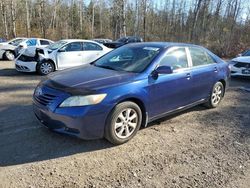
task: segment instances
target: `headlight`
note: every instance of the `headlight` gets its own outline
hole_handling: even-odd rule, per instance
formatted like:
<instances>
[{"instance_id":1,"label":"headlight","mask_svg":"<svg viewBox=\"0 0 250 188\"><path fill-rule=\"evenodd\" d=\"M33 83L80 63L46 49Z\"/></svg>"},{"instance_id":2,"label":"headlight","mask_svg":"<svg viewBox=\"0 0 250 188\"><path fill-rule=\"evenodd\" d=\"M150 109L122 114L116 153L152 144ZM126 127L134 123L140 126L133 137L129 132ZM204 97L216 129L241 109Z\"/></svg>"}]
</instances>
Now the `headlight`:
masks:
<instances>
[{"instance_id":1,"label":"headlight","mask_svg":"<svg viewBox=\"0 0 250 188\"><path fill-rule=\"evenodd\" d=\"M230 60L229 62L228 60L228 64L233 65L237 63L238 62Z\"/></svg>"},{"instance_id":2,"label":"headlight","mask_svg":"<svg viewBox=\"0 0 250 188\"><path fill-rule=\"evenodd\" d=\"M97 104L101 102L106 96L108 94L98 94L94 95L80 96L73 96L68 98L61 103L59 107L71 107L91 105Z\"/></svg>"}]
</instances>

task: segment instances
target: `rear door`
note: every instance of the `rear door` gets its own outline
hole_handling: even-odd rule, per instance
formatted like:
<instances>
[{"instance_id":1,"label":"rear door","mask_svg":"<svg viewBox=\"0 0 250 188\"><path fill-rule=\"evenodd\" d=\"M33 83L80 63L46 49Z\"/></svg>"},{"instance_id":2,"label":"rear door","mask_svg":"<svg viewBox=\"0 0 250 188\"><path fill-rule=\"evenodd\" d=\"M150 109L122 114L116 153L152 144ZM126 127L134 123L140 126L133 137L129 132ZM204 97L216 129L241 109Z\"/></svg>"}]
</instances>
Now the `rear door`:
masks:
<instances>
[{"instance_id":1,"label":"rear door","mask_svg":"<svg viewBox=\"0 0 250 188\"><path fill-rule=\"evenodd\" d=\"M82 64L85 64L93 62L95 60L104 54L103 48L99 45L95 43L89 42L84 42L83 45L83 51L82 56L83 54L83 60Z\"/></svg>"},{"instance_id":2,"label":"rear door","mask_svg":"<svg viewBox=\"0 0 250 188\"><path fill-rule=\"evenodd\" d=\"M57 51L57 55L56 56L58 67L59 69L63 69L72 67L81 65L83 61L83 47L82 42L72 42L67 44Z\"/></svg>"},{"instance_id":3,"label":"rear door","mask_svg":"<svg viewBox=\"0 0 250 188\"><path fill-rule=\"evenodd\" d=\"M190 56L192 64L192 73L191 71L192 77L192 93L193 91L192 100L195 101L205 99L209 96L211 92L217 76L218 74L218 67L216 61L212 59L212 58L204 49L197 47L189 47L188 50L189 51L188 55Z\"/></svg>"}]
</instances>

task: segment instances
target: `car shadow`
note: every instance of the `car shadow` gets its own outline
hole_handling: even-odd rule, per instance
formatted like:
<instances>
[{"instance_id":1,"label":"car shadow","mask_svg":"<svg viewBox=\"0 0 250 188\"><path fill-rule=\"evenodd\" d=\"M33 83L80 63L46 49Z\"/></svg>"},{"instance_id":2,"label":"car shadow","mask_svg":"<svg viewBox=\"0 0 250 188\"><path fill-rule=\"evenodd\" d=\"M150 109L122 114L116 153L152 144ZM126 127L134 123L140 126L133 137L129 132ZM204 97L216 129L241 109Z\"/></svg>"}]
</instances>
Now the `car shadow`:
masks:
<instances>
[{"instance_id":1,"label":"car shadow","mask_svg":"<svg viewBox=\"0 0 250 188\"><path fill-rule=\"evenodd\" d=\"M16 106L12 106L6 109L1 110L1 105L0 108L0 166L9 166L52 159L68 156L79 153L83 153L92 151L101 150L107 148L114 146L103 139L98 140L88 141L83 140L65 135L58 134L50 131L41 125L36 119L33 113L32 105L22 106L23 105Z\"/></svg>"},{"instance_id":2,"label":"car shadow","mask_svg":"<svg viewBox=\"0 0 250 188\"><path fill-rule=\"evenodd\" d=\"M8 166L41 161L63 157L80 153L82 154L88 152L106 149L107 148L113 147L113 145L104 139L94 140L88 141L53 132L47 129L43 126L37 121L32 109L32 105L14 105L1 111L1 105L0 108L0 154L0 166ZM180 112L176 114L165 117L153 122L149 123L148 127L151 127L160 123L161 122L166 121L179 115L185 113L192 111L197 111L204 110L207 108L200 106L199 106Z\"/></svg>"},{"instance_id":3,"label":"car shadow","mask_svg":"<svg viewBox=\"0 0 250 188\"><path fill-rule=\"evenodd\" d=\"M25 73L19 72L13 68L4 68L6 69L1 69L0 72L0 76L8 77L9 76L14 76L27 77L34 76L38 78L42 76L39 76L35 73L31 72L33 73Z\"/></svg>"}]
</instances>

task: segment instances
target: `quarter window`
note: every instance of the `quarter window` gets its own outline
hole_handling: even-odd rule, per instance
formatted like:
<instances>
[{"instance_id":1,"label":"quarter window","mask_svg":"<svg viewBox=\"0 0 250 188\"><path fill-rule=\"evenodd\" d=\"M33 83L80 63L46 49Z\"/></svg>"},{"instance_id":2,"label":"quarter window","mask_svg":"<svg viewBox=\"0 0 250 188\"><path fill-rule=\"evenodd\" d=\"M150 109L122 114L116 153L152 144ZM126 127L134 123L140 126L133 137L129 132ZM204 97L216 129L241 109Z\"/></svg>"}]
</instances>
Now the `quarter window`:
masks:
<instances>
[{"instance_id":1,"label":"quarter window","mask_svg":"<svg viewBox=\"0 0 250 188\"><path fill-rule=\"evenodd\" d=\"M84 50L87 51L98 51L103 50L101 49L103 48L98 45L94 43L88 42L84 42L83 47Z\"/></svg>"},{"instance_id":2,"label":"quarter window","mask_svg":"<svg viewBox=\"0 0 250 188\"><path fill-rule=\"evenodd\" d=\"M190 48L189 49L192 60L193 67L194 66L199 66L211 64L215 63L213 59L203 50L199 48L192 47Z\"/></svg>"},{"instance_id":3,"label":"quarter window","mask_svg":"<svg viewBox=\"0 0 250 188\"><path fill-rule=\"evenodd\" d=\"M160 62L160 66L169 66L174 70L183 68L187 68L188 66L188 62L185 48L173 48L171 49L170 49Z\"/></svg>"}]
</instances>

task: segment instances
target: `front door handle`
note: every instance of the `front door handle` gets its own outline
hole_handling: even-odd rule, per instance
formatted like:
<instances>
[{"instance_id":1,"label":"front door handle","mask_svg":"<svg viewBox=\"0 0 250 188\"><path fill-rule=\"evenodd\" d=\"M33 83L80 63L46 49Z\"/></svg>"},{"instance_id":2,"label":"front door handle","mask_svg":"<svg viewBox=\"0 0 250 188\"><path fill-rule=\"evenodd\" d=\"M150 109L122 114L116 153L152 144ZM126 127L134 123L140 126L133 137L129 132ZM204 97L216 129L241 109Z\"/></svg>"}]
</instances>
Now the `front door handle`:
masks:
<instances>
[{"instance_id":1,"label":"front door handle","mask_svg":"<svg viewBox=\"0 0 250 188\"><path fill-rule=\"evenodd\" d=\"M192 74L188 73L186 75L187 80L190 80L191 79L191 75Z\"/></svg>"},{"instance_id":2,"label":"front door handle","mask_svg":"<svg viewBox=\"0 0 250 188\"><path fill-rule=\"evenodd\" d=\"M217 67L214 67L214 72L218 72L218 71Z\"/></svg>"}]
</instances>

